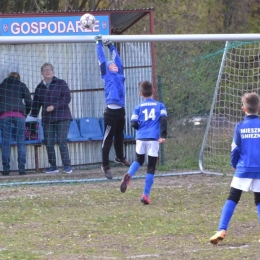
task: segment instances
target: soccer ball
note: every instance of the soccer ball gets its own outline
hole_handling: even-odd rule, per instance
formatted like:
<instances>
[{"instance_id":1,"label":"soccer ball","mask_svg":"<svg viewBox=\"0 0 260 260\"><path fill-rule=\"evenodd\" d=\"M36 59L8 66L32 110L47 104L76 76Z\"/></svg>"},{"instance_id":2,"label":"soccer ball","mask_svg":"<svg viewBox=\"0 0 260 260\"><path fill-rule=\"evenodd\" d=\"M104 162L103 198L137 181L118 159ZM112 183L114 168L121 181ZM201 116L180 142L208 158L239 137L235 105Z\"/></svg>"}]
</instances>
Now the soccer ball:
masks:
<instances>
[{"instance_id":1,"label":"soccer ball","mask_svg":"<svg viewBox=\"0 0 260 260\"><path fill-rule=\"evenodd\" d=\"M81 15L80 21L81 25L85 28L89 29L93 29L94 25L95 25L95 21L96 21L94 16L91 14L88 13L84 14L82 17Z\"/></svg>"}]
</instances>

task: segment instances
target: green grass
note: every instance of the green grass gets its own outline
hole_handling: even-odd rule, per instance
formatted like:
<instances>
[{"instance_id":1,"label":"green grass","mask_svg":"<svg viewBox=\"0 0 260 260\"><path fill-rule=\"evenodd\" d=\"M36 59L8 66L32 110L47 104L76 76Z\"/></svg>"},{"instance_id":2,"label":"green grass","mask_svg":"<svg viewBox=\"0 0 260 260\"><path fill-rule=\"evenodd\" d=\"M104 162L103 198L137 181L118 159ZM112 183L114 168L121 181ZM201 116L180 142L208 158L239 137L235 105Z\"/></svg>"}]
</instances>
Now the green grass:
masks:
<instances>
[{"instance_id":1,"label":"green grass","mask_svg":"<svg viewBox=\"0 0 260 260\"><path fill-rule=\"evenodd\" d=\"M162 168L162 164L157 168L165 171L168 170L178 169L181 170L185 169L194 170L199 170L199 156L200 152L205 131L205 127L195 128L189 125L190 126L177 127L173 128L169 127L169 133L170 138L167 139L164 145L164 152L165 164Z\"/></svg>"},{"instance_id":2,"label":"green grass","mask_svg":"<svg viewBox=\"0 0 260 260\"><path fill-rule=\"evenodd\" d=\"M217 246L213 246L207 241L217 228L221 209L228 195L231 178L205 175L192 175L188 176L166 177L156 177L151 196L151 205L146 206L140 203L144 179L132 180L129 188L124 195L119 190L119 181L110 181L69 185L4 187L0 188L0 259L53 259L57 260L94 259L207 259L259 259L259 247L260 229L252 193L243 193L242 197L230 225L226 239Z\"/></svg>"}]
</instances>

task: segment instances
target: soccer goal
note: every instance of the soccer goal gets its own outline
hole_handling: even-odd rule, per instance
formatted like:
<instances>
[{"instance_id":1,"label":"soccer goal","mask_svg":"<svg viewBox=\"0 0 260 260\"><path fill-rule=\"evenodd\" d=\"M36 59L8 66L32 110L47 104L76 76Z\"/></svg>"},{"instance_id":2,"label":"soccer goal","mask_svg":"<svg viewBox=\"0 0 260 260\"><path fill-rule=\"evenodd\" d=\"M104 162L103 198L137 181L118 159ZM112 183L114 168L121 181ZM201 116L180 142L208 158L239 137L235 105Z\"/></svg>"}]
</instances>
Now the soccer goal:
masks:
<instances>
[{"instance_id":1,"label":"soccer goal","mask_svg":"<svg viewBox=\"0 0 260 260\"><path fill-rule=\"evenodd\" d=\"M159 99L165 103L168 111L168 139L161 151L160 160L161 165L165 164L167 171L174 172L189 173L193 171L197 173L231 173L232 169L229 161L231 144L235 124L242 119L244 115L241 110L241 95L249 90L258 92L259 86L260 50L259 35L225 35L112 35L108 37L119 45L125 67L126 79L126 135L135 136L130 124L130 119L133 108L141 99L138 94L138 83L142 80L152 80L157 89ZM56 76L66 80L70 88L72 96L70 107L73 114L73 118L78 119L86 117L100 119L105 107L102 82L95 52L95 44L92 37L22 37L18 38L4 37L0 39L1 68L0 75L2 81L10 71L19 71L22 81L26 83L32 94L41 79L40 66L47 61L53 63ZM72 165L76 167L81 164L88 165L100 164L101 154L101 142L76 143L71 141L69 145ZM45 149L42 145L39 149L39 167L44 168L48 166ZM27 147L28 169L34 169L34 152L33 147ZM156 44L156 77L154 77L151 42ZM132 161L135 157L135 145L129 145L126 149L126 155ZM11 163L15 171L17 159L15 149L12 148ZM58 156L58 167L63 164ZM110 153L113 161L114 154Z\"/></svg>"},{"instance_id":2,"label":"soccer goal","mask_svg":"<svg viewBox=\"0 0 260 260\"><path fill-rule=\"evenodd\" d=\"M236 123L242 120L244 116L244 114L242 110L241 99L242 94L246 92L254 92L259 93L260 83L260 41L233 41L228 43L227 41L223 54L222 60L216 85L211 108L200 154L200 158L199 162L201 171L207 173L220 173L225 174L232 173L232 168L230 162L230 158L231 144L234 130Z\"/></svg>"}]
</instances>

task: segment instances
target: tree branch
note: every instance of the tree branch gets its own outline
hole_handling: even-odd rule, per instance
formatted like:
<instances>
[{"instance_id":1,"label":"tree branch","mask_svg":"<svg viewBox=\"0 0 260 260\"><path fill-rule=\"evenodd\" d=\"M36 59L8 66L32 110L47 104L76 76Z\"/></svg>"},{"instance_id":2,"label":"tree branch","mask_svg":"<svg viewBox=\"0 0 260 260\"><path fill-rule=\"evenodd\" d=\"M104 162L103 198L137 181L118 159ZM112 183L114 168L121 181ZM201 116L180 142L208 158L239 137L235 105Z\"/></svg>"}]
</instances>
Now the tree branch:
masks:
<instances>
[{"instance_id":1,"label":"tree branch","mask_svg":"<svg viewBox=\"0 0 260 260\"><path fill-rule=\"evenodd\" d=\"M88 1L89 0L83 0L80 6L79 5L79 10L83 10L85 6Z\"/></svg>"},{"instance_id":2,"label":"tree branch","mask_svg":"<svg viewBox=\"0 0 260 260\"><path fill-rule=\"evenodd\" d=\"M94 10L96 10L97 9L99 4L100 4L101 0L98 0L96 4L95 5Z\"/></svg>"}]
</instances>

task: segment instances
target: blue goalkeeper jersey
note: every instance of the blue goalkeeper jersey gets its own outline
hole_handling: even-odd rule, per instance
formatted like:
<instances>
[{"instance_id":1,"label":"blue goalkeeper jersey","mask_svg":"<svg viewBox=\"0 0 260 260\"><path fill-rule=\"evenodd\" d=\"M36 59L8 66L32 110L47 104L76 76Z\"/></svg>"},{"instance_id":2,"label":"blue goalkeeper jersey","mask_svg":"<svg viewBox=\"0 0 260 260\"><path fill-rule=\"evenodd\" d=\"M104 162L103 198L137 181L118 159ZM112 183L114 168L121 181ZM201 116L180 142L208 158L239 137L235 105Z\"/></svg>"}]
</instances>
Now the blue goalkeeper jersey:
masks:
<instances>
[{"instance_id":1,"label":"blue goalkeeper jersey","mask_svg":"<svg viewBox=\"0 0 260 260\"><path fill-rule=\"evenodd\" d=\"M138 124L138 129L136 133L136 140L150 139L154 140L158 140L160 136L160 120L161 116L166 116L167 118L167 113L165 105L151 98L146 98L143 102L136 106L131 117L131 122L137 122Z\"/></svg>"},{"instance_id":2,"label":"blue goalkeeper jersey","mask_svg":"<svg viewBox=\"0 0 260 260\"><path fill-rule=\"evenodd\" d=\"M250 115L245 117L243 121L239 122L236 126L234 134L233 141L231 147L231 161L232 167L236 169L235 174L236 177L245 178L251 178L260 179L260 120L257 115Z\"/></svg>"},{"instance_id":3,"label":"blue goalkeeper jersey","mask_svg":"<svg viewBox=\"0 0 260 260\"><path fill-rule=\"evenodd\" d=\"M101 42L96 45L96 49L101 72L101 78L103 79L104 83L104 88L106 103L107 105L112 104L116 104L120 106L121 107L125 107L125 77L123 73L123 68L122 61L115 46L111 44L109 48L112 58L113 63L117 64L118 69L118 73L110 71L108 68L109 63L106 60L102 42Z\"/></svg>"}]
</instances>

